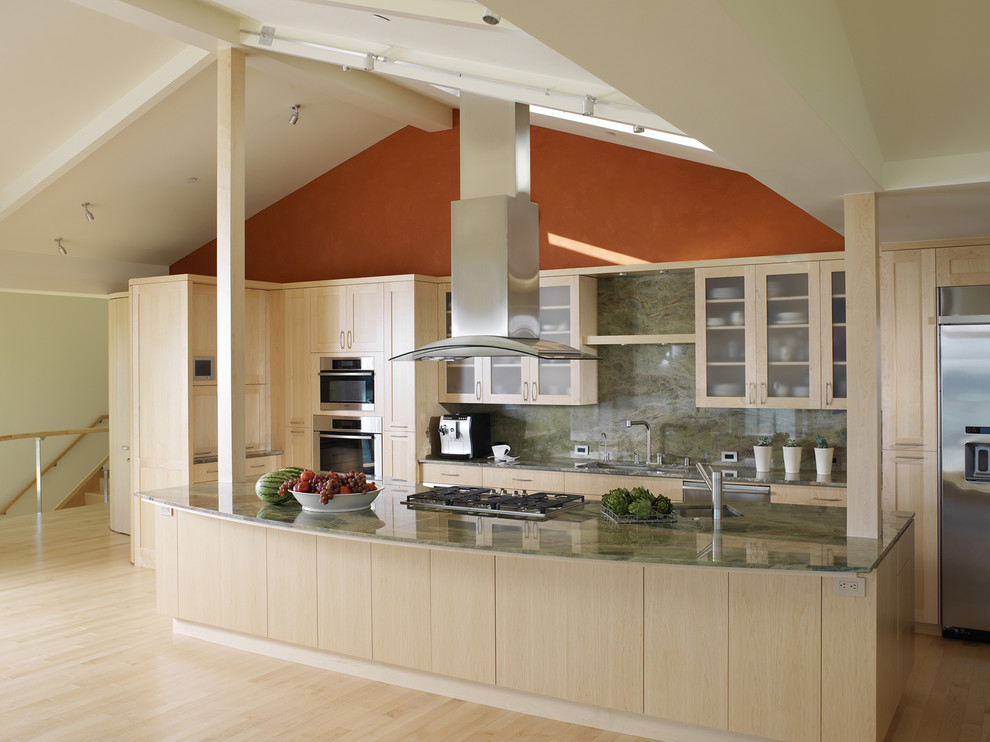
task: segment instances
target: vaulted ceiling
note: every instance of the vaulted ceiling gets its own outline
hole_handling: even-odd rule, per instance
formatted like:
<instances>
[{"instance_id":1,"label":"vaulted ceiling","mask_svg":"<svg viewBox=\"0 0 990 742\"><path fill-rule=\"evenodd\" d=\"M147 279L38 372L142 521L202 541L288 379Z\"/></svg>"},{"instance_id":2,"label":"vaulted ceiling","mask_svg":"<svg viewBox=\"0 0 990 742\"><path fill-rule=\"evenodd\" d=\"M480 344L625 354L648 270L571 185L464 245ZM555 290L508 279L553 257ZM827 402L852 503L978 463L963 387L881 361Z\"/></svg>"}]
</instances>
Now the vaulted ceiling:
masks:
<instances>
[{"instance_id":1,"label":"vaulted ceiling","mask_svg":"<svg viewBox=\"0 0 990 742\"><path fill-rule=\"evenodd\" d=\"M169 264L215 237L216 50L234 45L248 52L247 137L247 212L250 216L405 125L432 131L449 128L459 89L570 111L695 138L712 151L533 115L534 123L746 172L823 222L842 232L842 194L879 191L881 240L894 241L990 236L990 29L990 4L973 0L810 0L796 4L790 0L490 0L489 12L503 17L496 26L481 20L485 7L471 0L40 0L24 3L3 0L8 34L0 48L0 95L5 111L0 127L0 288L99 293L124 289L128 278L165 272ZM301 105L299 123L288 124L295 104ZM84 201L96 218L85 220ZM57 254L58 237L69 255Z\"/></svg>"}]
</instances>

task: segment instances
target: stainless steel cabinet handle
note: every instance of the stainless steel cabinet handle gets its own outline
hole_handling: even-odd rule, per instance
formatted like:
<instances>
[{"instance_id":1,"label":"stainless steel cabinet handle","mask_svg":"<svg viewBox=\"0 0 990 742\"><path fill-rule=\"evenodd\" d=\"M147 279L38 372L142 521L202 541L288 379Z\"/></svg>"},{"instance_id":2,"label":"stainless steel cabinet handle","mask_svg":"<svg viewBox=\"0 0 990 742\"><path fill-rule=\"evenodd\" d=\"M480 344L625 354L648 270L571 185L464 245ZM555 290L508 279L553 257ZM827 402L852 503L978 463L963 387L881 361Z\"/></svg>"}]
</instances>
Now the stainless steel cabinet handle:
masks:
<instances>
[{"instance_id":1,"label":"stainless steel cabinet handle","mask_svg":"<svg viewBox=\"0 0 990 742\"><path fill-rule=\"evenodd\" d=\"M528 401L529 383L524 381L523 386L523 401Z\"/></svg>"},{"instance_id":2,"label":"stainless steel cabinet handle","mask_svg":"<svg viewBox=\"0 0 990 742\"><path fill-rule=\"evenodd\" d=\"M753 382L749 384L750 388L749 400L749 404L756 404L756 384L757 383Z\"/></svg>"},{"instance_id":3,"label":"stainless steel cabinet handle","mask_svg":"<svg viewBox=\"0 0 990 742\"><path fill-rule=\"evenodd\" d=\"M129 446L127 445L122 445L121 448L123 450L130 450Z\"/></svg>"},{"instance_id":4,"label":"stainless steel cabinet handle","mask_svg":"<svg viewBox=\"0 0 990 742\"><path fill-rule=\"evenodd\" d=\"M482 398L481 382L479 381L477 382L476 383L476 399L480 401Z\"/></svg>"},{"instance_id":5,"label":"stainless steel cabinet handle","mask_svg":"<svg viewBox=\"0 0 990 742\"><path fill-rule=\"evenodd\" d=\"M532 479L520 478L511 478L510 482L511 481L516 482L527 483L531 483L535 480Z\"/></svg>"},{"instance_id":6,"label":"stainless steel cabinet handle","mask_svg":"<svg viewBox=\"0 0 990 742\"><path fill-rule=\"evenodd\" d=\"M825 406L831 406L832 402L834 398L832 394L832 386L831 382L826 382L825 389Z\"/></svg>"},{"instance_id":7,"label":"stainless steel cabinet handle","mask_svg":"<svg viewBox=\"0 0 990 742\"><path fill-rule=\"evenodd\" d=\"M894 459L896 461L905 460L916 461L920 460L924 460L925 457L921 456L895 456Z\"/></svg>"},{"instance_id":8,"label":"stainless steel cabinet handle","mask_svg":"<svg viewBox=\"0 0 990 742\"><path fill-rule=\"evenodd\" d=\"M538 393L538 386L537 382L533 382L532 391L532 400L534 403L537 401Z\"/></svg>"},{"instance_id":9,"label":"stainless steel cabinet handle","mask_svg":"<svg viewBox=\"0 0 990 742\"><path fill-rule=\"evenodd\" d=\"M341 330L340 335L340 348L343 349L345 348L345 334L343 330Z\"/></svg>"},{"instance_id":10,"label":"stainless steel cabinet handle","mask_svg":"<svg viewBox=\"0 0 990 742\"><path fill-rule=\"evenodd\" d=\"M352 334L350 330L348 330L347 333L347 348L350 349L352 345Z\"/></svg>"},{"instance_id":11,"label":"stainless steel cabinet handle","mask_svg":"<svg viewBox=\"0 0 990 742\"><path fill-rule=\"evenodd\" d=\"M766 382L762 382L761 385L761 400L760 404L766 405L767 400L767 392L768 386Z\"/></svg>"}]
</instances>

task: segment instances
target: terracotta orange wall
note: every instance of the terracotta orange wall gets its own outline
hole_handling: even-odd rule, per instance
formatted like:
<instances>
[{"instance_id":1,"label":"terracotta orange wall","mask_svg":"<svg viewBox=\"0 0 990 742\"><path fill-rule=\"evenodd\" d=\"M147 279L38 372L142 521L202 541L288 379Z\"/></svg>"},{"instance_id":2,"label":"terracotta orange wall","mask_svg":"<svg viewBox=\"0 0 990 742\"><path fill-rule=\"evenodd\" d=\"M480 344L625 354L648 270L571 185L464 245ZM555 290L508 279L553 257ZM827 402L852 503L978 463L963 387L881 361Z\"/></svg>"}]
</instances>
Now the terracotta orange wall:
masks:
<instances>
[{"instance_id":1,"label":"terracotta orange wall","mask_svg":"<svg viewBox=\"0 0 990 742\"><path fill-rule=\"evenodd\" d=\"M843 237L745 174L533 126L531 134L532 200L540 205L541 269L551 269L616 264L550 243L550 234L649 262L834 251L843 250ZM408 126L345 162L246 221L246 278L279 282L412 273L442 276L450 275L450 202L459 198L458 129L429 134ZM216 275L215 240L171 265L170 272Z\"/></svg>"}]
</instances>

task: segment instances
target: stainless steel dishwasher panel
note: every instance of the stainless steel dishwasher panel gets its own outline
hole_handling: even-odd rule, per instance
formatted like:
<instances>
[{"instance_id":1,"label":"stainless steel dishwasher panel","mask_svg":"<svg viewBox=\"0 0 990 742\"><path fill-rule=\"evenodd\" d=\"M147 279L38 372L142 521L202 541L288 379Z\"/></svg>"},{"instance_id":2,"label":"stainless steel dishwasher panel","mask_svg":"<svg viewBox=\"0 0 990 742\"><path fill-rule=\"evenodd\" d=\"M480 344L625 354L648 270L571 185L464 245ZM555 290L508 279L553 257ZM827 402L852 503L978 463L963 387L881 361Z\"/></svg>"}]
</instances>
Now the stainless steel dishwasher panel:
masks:
<instances>
[{"instance_id":1,"label":"stainless steel dishwasher panel","mask_svg":"<svg viewBox=\"0 0 990 742\"><path fill-rule=\"evenodd\" d=\"M761 484L739 483L723 480L722 485L722 496L723 502L770 502L770 486ZM684 503L701 502L711 503L712 492L703 481L684 479L682 486L682 498Z\"/></svg>"}]
</instances>

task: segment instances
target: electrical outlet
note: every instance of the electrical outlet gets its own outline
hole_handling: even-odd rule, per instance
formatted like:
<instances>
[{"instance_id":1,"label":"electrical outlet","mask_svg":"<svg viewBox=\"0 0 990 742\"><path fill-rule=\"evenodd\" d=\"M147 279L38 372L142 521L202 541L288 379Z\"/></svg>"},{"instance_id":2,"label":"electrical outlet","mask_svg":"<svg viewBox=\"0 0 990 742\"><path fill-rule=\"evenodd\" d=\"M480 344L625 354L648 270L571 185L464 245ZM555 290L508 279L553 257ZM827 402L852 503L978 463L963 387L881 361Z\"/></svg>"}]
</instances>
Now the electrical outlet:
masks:
<instances>
[{"instance_id":1,"label":"electrical outlet","mask_svg":"<svg viewBox=\"0 0 990 742\"><path fill-rule=\"evenodd\" d=\"M589 456L589 445L574 445L573 456Z\"/></svg>"},{"instance_id":2,"label":"electrical outlet","mask_svg":"<svg viewBox=\"0 0 990 742\"><path fill-rule=\"evenodd\" d=\"M733 451L721 451L721 462L726 463L734 463L738 462L738 456L737 452Z\"/></svg>"},{"instance_id":3,"label":"electrical outlet","mask_svg":"<svg viewBox=\"0 0 990 742\"><path fill-rule=\"evenodd\" d=\"M833 589L835 594L857 597L865 597L865 579L860 577L853 576L833 577Z\"/></svg>"}]
</instances>

